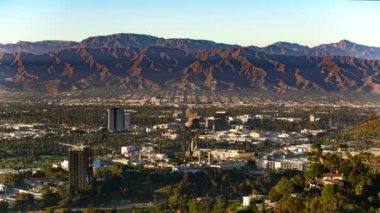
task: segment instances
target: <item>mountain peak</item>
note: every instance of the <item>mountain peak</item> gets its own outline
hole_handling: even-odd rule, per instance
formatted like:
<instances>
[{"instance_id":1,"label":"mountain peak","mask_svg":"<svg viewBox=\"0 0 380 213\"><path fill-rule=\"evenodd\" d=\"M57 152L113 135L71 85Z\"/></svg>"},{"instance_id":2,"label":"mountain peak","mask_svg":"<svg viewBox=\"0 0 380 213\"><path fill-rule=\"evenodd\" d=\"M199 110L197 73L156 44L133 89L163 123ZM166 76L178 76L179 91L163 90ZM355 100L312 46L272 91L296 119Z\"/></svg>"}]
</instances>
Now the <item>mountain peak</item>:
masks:
<instances>
[{"instance_id":1,"label":"mountain peak","mask_svg":"<svg viewBox=\"0 0 380 213\"><path fill-rule=\"evenodd\" d=\"M279 41L272 44L273 45L298 45L300 44L289 42L283 41Z\"/></svg>"},{"instance_id":2,"label":"mountain peak","mask_svg":"<svg viewBox=\"0 0 380 213\"><path fill-rule=\"evenodd\" d=\"M337 43L337 46L342 49L350 49L354 46L356 45L356 44L348 40L344 39L340 41Z\"/></svg>"},{"instance_id":3,"label":"mountain peak","mask_svg":"<svg viewBox=\"0 0 380 213\"><path fill-rule=\"evenodd\" d=\"M310 49L309 47L300 45L301 44L286 42L281 41L274 43L263 48L261 50L269 54L278 54L297 55L303 55L307 53Z\"/></svg>"},{"instance_id":4,"label":"mountain peak","mask_svg":"<svg viewBox=\"0 0 380 213\"><path fill-rule=\"evenodd\" d=\"M148 35L140 34L132 34L120 33L118 34L109 35L103 36L97 36L88 38L84 40L80 43L82 47L96 48L100 48L104 47L109 48L121 48L129 46L134 47L141 48L155 46L180 49L192 51L207 49L212 48L219 48L223 49L228 48L240 47L241 46L219 43L213 41L203 40L199 40L183 38L177 38L169 39L156 37Z\"/></svg>"},{"instance_id":5,"label":"mountain peak","mask_svg":"<svg viewBox=\"0 0 380 213\"><path fill-rule=\"evenodd\" d=\"M104 35L89 37L80 42L47 40L34 42L24 41L20 41L14 44L0 44L0 48L2 52L7 53L24 52L34 54L46 54L46 53L79 47L94 49L105 48L110 48L115 49L134 47L132 48L160 47L181 49L187 51L196 51L210 49L220 49L241 48L242 46L231 44L218 43L213 41L207 40L184 38L165 38L142 34L128 33L115 33L117 34ZM248 49L258 52L264 52L270 55L287 55L324 57L332 55L348 56L372 60L380 60L380 48L357 44L346 39L334 43L324 44L314 47L307 46L285 41L279 41L262 48L254 46L247 46Z\"/></svg>"},{"instance_id":6,"label":"mountain peak","mask_svg":"<svg viewBox=\"0 0 380 213\"><path fill-rule=\"evenodd\" d=\"M346 39L343 39L341 40L337 43L346 44L353 44L355 43Z\"/></svg>"}]
</instances>

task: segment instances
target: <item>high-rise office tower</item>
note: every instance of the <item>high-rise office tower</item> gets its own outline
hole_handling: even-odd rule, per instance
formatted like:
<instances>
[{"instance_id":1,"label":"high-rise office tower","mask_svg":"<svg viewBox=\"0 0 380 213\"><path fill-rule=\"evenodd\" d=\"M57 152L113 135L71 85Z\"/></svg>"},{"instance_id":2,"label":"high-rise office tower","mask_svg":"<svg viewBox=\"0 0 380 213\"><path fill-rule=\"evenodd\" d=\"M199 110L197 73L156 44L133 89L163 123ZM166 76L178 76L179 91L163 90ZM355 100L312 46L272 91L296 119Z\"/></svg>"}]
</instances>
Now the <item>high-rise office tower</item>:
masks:
<instances>
[{"instance_id":1,"label":"high-rise office tower","mask_svg":"<svg viewBox=\"0 0 380 213\"><path fill-rule=\"evenodd\" d=\"M69 150L69 185L71 190L74 190L83 189L89 186L90 183L93 176L92 159L92 151L90 147L88 146L72 146Z\"/></svg>"},{"instance_id":2,"label":"high-rise office tower","mask_svg":"<svg viewBox=\"0 0 380 213\"><path fill-rule=\"evenodd\" d=\"M211 130L215 130L215 118L213 117L208 117L206 120L206 129Z\"/></svg>"},{"instance_id":3,"label":"high-rise office tower","mask_svg":"<svg viewBox=\"0 0 380 213\"><path fill-rule=\"evenodd\" d=\"M215 129L216 131L223 130L227 129L228 125L227 119L229 114L224 111L217 111L214 116L215 118Z\"/></svg>"},{"instance_id":4,"label":"high-rise office tower","mask_svg":"<svg viewBox=\"0 0 380 213\"><path fill-rule=\"evenodd\" d=\"M226 120L227 114L225 111L216 111L214 117L216 118L214 119Z\"/></svg>"},{"instance_id":5,"label":"high-rise office tower","mask_svg":"<svg viewBox=\"0 0 380 213\"><path fill-rule=\"evenodd\" d=\"M130 113L124 113L124 128L125 130L129 130L130 128Z\"/></svg>"},{"instance_id":6,"label":"high-rise office tower","mask_svg":"<svg viewBox=\"0 0 380 213\"><path fill-rule=\"evenodd\" d=\"M107 110L108 112L108 130L111 132L118 131L122 131L126 130L125 121L126 121L125 117L124 110L120 108L111 108ZM128 126L129 128L129 123Z\"/></svg>"},{"instance_id":7,"label":"high-rise office tower","mask_svg":"<svg viewBox=\"0 0 380 213\"><path fill-rule=\"evenodd\" d=\"M187 111L187 107L185 103L182 107L181 112L181 127L184 128L186 124Z\"/></svg>"}]
</instances>

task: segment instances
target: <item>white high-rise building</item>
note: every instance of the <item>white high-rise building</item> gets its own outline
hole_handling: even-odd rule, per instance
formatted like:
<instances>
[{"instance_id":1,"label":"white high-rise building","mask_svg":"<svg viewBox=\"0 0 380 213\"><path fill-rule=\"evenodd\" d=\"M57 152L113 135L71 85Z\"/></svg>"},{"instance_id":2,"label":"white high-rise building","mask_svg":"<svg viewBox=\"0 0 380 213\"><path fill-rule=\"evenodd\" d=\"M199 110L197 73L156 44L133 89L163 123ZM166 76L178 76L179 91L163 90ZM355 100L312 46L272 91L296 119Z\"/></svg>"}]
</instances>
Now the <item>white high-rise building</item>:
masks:
<instances>
[{"instance_id":1,"label":"white high-rise building","mask_svg":"<svg viewBox=\"0 0 380 213\"><path fill-rule=\"evenodd\" d=\"M124 110L120 108L111 108L107 110L108 112L108 129L110 132L119 131L124 131L129 129L130 121L130 117L129 113L124 113Z\"/></svg>"}]
</instances>

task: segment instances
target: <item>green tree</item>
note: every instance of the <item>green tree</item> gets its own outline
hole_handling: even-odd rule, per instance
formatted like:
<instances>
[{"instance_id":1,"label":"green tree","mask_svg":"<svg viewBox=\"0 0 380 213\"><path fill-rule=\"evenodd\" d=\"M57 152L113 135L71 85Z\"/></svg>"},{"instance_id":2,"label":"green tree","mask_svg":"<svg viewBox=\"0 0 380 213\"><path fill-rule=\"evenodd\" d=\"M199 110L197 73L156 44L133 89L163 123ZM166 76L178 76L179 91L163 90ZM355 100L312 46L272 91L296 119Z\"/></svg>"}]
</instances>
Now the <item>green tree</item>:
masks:
<instances>
[{"instance_id":1,"label":"green tree","mask_svg":"<svg viewBox=\"0 0 380 213\"><path fill-rule=\"evenodd\" d=\"M50 208L46 208L45 211L45 213L53 213L54 211Z\"/></svg>"},{"instance_id":2,"label":"green tree","mask_svg":"<svg viewBox=\"0 0 380 213\"><path fill-rule=\"evenodd\" d=\"M302 212L305 208L304 204L303 203L300 199L292 197L283 197L285 198L281 198L276 204L274 213L297 213Z\"/></svg>"},{"instance_id":3,"label":"green tree","mask_svg":"<svg viewBox=\"0 0 380 213\"><path fill-rule=\"evenodd\" d=\"M85 213L105 213L105 211L103 210L91 208L87 208L89 209L85 209L84 212Z\"/></svg>"},{"instance_id":4,"label":"green tree","mask_svg":"<svg viewBox=\"0 0 380 213\"><path fill-rule=\"evenodd\" d=\"M58 203L59 206L62 207L66 207L70 205L71 204L71 200L69 191L68 187L64 186L60 187L59 186L57 191L59 195L60 201Z\"/></svg>"},{"instance_id":5,"label":"green tree","mask_svg":"<svg viewBox=\"0 0 380 213\"><path fill-rule=\"evenodd\" d=\"M71 209L67 208L64 208L60 210L60 213L71 213Z\"/></svg>"},{"instance_id":6,"label":"green tree","mask_svg":"<svg viewBox=\"0 0 380 213\"><path fill-rule=\"evenodd\" d=\"M198 200L194 198L190 200L188 206L189 204L189 212L192 213L197 213L202 212L207 213L212 211L212 207L210 202L206 201Z\"/></svg>"},{"instance_id":7,"label":"green tree","mask_svg":"<svg viewBox=\"0 0 380 213\"><path fill-rule=\"evenodd\" d=\"M316 178L321 177L324 171L324 169L323 165L319 163L314 163L316 164L310 164L306 172L305 173L305 178L310 181L315 179Z\"/></svg>"},{"instance_id":8,"label":"green tree","mask_svg":"<svg viewBox=\"0 0 380 213\"><path fill-rule=\"evenodd\" d=\"M18 193L13 203L15 207L23 209L31 209L34 203L34 196L32 194L26 193Z\"/></svg>"},{"instance_id":9,"label":"green tree","mask_svg":"<svg viewBox=\"0 0 380 213\"><path fill-rule=\"evenodd\" d=\"M308 155L308 158L309 162L313 164L314 163L320 163L320 161L323 155L322 154L323 149L322 149L320 144L313 144L311 147L311 151Z\"/></svg>"},{"instance_id":10,"label":"green tree","mask_svg":"<svg viewBox=\"0 0 380 213\"><path fill-rule=\"evenodd\" d=\"M225 212L225 210L227 206L227 201L225 197L221 195L220 195L216 197L216 203L214 207L212 212L215 213L221 213Z\"/></svg>"},{"instance_id":11,"label":"green tree","mask_svg":"<svg viewBox=\"0 0 380 213\"><path fill-rule=\"evenodd\" d=\"M0 177L0 181L2 184L14 187L20 187L24 185L24 178L20 175L9 174L5 174Z\"/></svg>"},{"instance_id":12,"label":"green tree","mask_svg":"<svg viewBox=\"0 0 380 213\"><path fill-rule=\"evenodd\" d=\"M60 198L58 193L54 193L50 190L49 189L45 189L42 194L42 198L40 202L40 206L43 207L47 207L57 205Z\"/></svg>"},{"instance_id":13,"label":"green tree","mask_svg":"<svg viewBox=\"0 0 380 213\"><path fill-rule=\"evenodd\" d=\"M9 207L9 205L7 201L0 201L0 212L7 212Z\"/></svg>"},{"instance_id":14,"label":"green tree","mask_svg":"<svg viewBox=\"0 0 380 213\"><path fill-rule=\"evenodd\" d=\"M294 192L294 187L292 182L287 178L281 178L279 182L270 190L269 195L270 199L276 201L280 200L281 198L289 196L290 194Z\"/></svg>"},{"instance_id":15,"label":"green tree","mask_svg":"<svg viewBox=\"0 0 380 213\"><path fill-rule=\"evenodd\" d=\"M345 203L345 198L342 193L341 191L342 191L339 185L325 185L322 190L320 202L322 210L325 212L336 212L343 207L344 201Z\"/></svg>"}]
</instances>

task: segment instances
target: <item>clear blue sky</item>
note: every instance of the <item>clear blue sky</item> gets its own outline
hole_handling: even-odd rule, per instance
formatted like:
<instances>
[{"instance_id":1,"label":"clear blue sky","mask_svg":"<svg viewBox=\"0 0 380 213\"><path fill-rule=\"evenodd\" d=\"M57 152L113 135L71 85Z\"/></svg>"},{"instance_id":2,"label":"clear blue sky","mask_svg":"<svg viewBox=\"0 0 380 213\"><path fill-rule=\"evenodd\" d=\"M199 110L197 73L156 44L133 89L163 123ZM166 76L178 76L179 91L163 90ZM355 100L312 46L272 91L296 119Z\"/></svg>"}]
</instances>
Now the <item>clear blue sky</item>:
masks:
<instances>
[{"instance_id":1,"label":"clear blue sky","mask_svg":"<svg viewBox=\"0 0 380 213\"><path fill-rule=\"evenodd\" d=\"M262 46L279 41L295 42L311 46L323 43L329 43L338 41L342 39L348 39L358 43L376 46L380 46L380 1L319 0L132 0L0 0L0 22L1 26L0 43L16 42L20 40L34 41L43 40L72 40L79 41L87 37L97 35L104 35L122 32L148 34L168 38L189 38L213 40L219 42Z\"/></svg>"}]
</instances>

